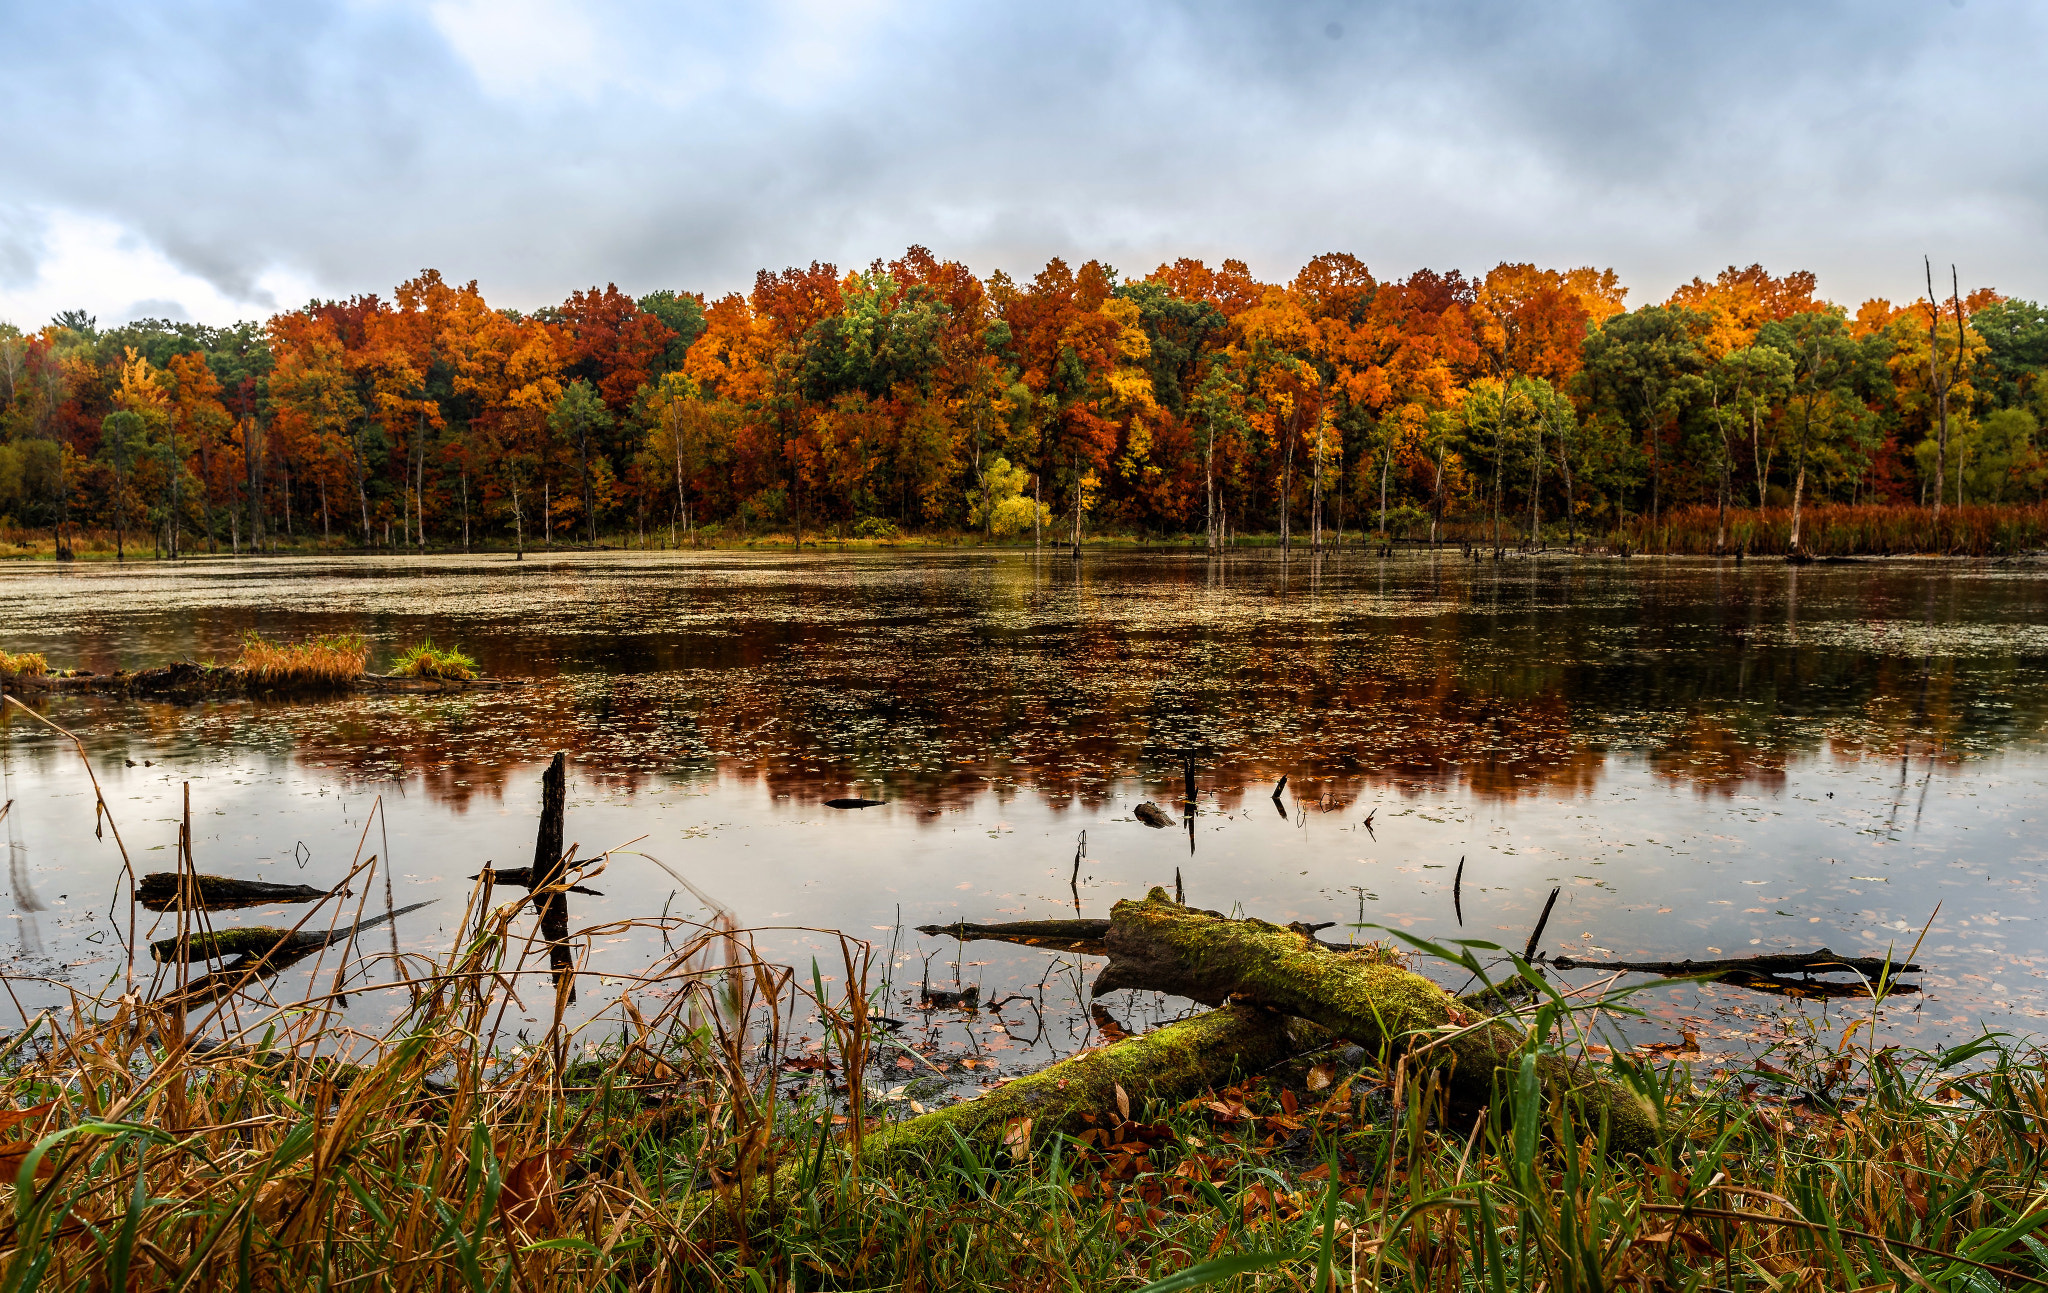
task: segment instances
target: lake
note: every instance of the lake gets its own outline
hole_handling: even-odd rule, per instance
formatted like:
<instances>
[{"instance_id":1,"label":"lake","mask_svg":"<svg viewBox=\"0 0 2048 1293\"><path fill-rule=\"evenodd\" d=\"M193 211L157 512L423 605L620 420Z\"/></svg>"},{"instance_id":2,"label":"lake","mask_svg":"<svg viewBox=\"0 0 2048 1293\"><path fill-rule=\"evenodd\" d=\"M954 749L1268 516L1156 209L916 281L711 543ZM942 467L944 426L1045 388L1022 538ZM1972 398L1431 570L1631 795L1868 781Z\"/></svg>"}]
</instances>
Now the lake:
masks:
<instances>
[{"instance_id":1,"label":"lake","mask_svg":"<svg viewBox=\"0 0 2048 1293\"><path fill-rule=\"evenodd\" d=\"M187 786L201 871L330 886L369 853L389 860L396 902L439 901L397 923L403 951L446 952L480 866L531 862L543 765L555 749L570 755L568 838L605 865L573 910L597 976L628 975L660 956L661 934L623 921L728 911L769 957L834 975L840 929L872 941L893 975L890 1010L936 1049L1025 1067L1099 1039L1083 997L1092 964L1022 948L918 936L915 924L1107 913L1114 901L1180 882L1190 903L1282 921L1337 921L1323 937L1479 938L1520 949L1553 887L1561 889L1543 947L1584 960L1733 956L1771 950L1919 954L1921 991L1886 1004L1892 1038L1923 1046L1993 1028L2027 1033L2048 1010L2043 724L2048 724L2048 566L1901 561L1825 566L1537 556L1473 564L1453 552L1307 556L1094 551L1085 557L941 550L843 554L721 552L207 561L178 566L0 566L0 647L98 671L233 654L242 635L367 634L379 669L396 646L430 636L529 686L443 695L381 694L302 703L52 697L37 708L81 737L138 870L170 870ZM96 837L91 786L72 746L10 708L0 720L9 861L7 985L27 1010L102 988L123 968L127 904L112 836ZM1650 1018L1609 1023L1633 1041L1690 1030L1710 1056L1843 1029L1869 1002L1795 1002L1723 986L1661 985L1636 1000ZM1014 1000L978 1014L914 1009L924 981ZM1150 799L1177 817L1187 759L1201 799L1192 830L1148 828L1132 811ZM1102 1004L1131 1028L1180 1013L1188 1003L1120 994ZM352 995L349 1013L368 1028L392 1017L393 993ZM303 909L253 908L218 921L289 924ZM279 997L305 990L307 971L280 976ZM886 801L866 810L825 807L842 796Z\"/></svg>"}]
</instances>

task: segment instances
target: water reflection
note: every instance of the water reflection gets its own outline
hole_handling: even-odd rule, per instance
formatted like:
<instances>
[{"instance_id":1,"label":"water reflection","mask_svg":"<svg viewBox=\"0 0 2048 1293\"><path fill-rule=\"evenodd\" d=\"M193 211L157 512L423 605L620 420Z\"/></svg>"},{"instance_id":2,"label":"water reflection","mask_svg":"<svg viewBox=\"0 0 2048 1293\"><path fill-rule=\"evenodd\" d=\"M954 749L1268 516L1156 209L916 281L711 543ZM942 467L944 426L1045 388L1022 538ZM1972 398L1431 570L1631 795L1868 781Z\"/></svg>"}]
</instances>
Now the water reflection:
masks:
<instances>
[{"instance_id":1,"label":"water reflection","mask_svg":"<svg viewBox=\"0 0 2048 1293\"><path fill-rule=\"evenodd\" d=\"M1911 936L1942 901L1923 959L1937 971L1900 1026L1935 1031L2035 1017L2035 902L2048 585L2036 567L1889 563L1797 570L1760 563L1508 561L1347 553L1316 558L1135 554L1066 559L939 553L849 556L610 554L516 564L493 558L0 572L0 645L99 670L232 652L242 633L364 632L384 650L429 634L535 686L452 696L362 696L314 705L53 700L46 710L86 738L131 835L159 817L185 779L219 828L199 845L208 870L282 868L330 883L381 798L402 883L455 906L481 864L531 857L539 766L555 748L573 752L569 832L585 857L631 840L653 861L613 854L602 899L578 900L579 921L728 905L743 924L834 927L901 940L897 965L980 982L983 1002L1030 989L1039 1031L1086 1037L1094 1026L1067 961L1012 949L944 948L900 930L929 921L1105 912L1114 899L1181 879L1192 901L1283 919L1366 921L1451 936L1453 867L1470 857L1459 900L1467 930L1520 945L1550 887L1564 885L1552 948L1640 959L1821 946L1866 953ZM9 868L25 955L79 972L105 948L70 950L93 930L57 902L58 951L29 952L36 882L61 875L72 896L107 889L66 747L4 719L17 827L39 863ZM1180 810L1191 761L1199 810L1180 831L1150 831L1131 816L1141 799ZM986 1012L928 1016L988 1047L1020 1044ZM1748 1009L1738 996L1669 995L1666 1015ZM788 930L763 939L799 960L817 938ZM400 931L410 951L454 933L418 923ZM1168 1004L1111 1003L1126 1027ZM834 797L888 801L857 813L823 807ZM629 935L601 950L625 963L641 950ZM1086 827L1095 843L1075 871L1074 835Z\"/></svg>"}]
</instances>

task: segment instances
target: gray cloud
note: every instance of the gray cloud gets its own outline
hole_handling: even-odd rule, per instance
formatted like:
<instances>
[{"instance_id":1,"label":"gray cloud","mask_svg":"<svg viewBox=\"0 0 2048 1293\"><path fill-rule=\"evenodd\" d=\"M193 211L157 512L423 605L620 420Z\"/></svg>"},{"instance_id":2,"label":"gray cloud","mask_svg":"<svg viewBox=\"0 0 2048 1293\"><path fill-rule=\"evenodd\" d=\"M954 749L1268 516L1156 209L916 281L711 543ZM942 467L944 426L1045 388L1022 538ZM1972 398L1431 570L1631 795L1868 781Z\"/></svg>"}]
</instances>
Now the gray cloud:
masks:
<instances>
[{"instance_id":1,"label":"gray cloud","mask_svg":"<svg viewBox=\"0 0 2048 1293\"><path fill-rule=\"evenodd\" d=\"M380 289L430 264L511 304L538 305L595 282L719 291L746 286L756 268L825 259L857 265L917 241L986 269L1029 274L1049 255L1104 256L1131 273L1176 255L1243 256L1270 278L1327 249L1353 250L1384 274L1426 265L1482 270L1500 259L1616 266L1643 301L1732 262L1816 270L1837 299L1909 294L1921 252L1961 262L1966 280L2048 296L2043 153L2026 142L2048 99L2036 66L2048 21L2035 5L1856 0L1692 6L1639 1L1255 4L824 7L742 18L733 6L591 5L522 25L512 4L466 25L409 5L333 1L193 7L16 6L0 61L0 101L24 130L0 159L0 188L17 205L112 219L252 311L269 307L258 280L281 267L338 294ZM0 220L0 280L17 281L43 252L31 222Z\"/></svg>"}]
</instances>

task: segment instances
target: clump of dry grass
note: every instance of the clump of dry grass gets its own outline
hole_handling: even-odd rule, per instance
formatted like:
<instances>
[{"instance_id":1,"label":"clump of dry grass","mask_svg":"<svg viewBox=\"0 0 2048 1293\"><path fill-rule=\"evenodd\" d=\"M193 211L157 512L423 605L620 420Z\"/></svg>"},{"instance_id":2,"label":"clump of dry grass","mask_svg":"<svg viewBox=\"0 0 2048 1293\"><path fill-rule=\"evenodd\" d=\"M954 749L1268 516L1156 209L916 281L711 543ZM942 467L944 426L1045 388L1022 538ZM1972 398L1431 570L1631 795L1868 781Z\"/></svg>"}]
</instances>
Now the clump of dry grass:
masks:
<instances>
[{"instance_id":1,"label":"clump of dry grass","mask_svg":"<svg viewBox=\"0 0 2048 1293\"><path fill-rule=\"evenodd\" d=\"M437 647L429 640L403 649L393 664L392 671L396 675L421 679L465 682L475 680L478 672L477 662L458 649Z\"/></svg>"},{"instance_id":2,"label":"clump of dry grass","mask_svg":"<svg viewBox=\"0 0 2048 1293\"><path fill-rule=\"evenodd\" d=\"M45 675L49 672L48 662L44 654L29 652L11 654L0 650L0 676L20 676L37 677Z\"/></svg>"},{"instance_id":3,"label":"clump of dry grass","mask_svg":"<svg viewBox=\"0 0 2048 1293\"><path fill-rule=\"evenodd\" d=\"M358 634L341 634L312 638L294 642L274 642L252 632L245 635L239 655L232 665L251 683L281 687L345 686L359 679L364 673L369 651L367 640Z\"/></svg>"}]
</instances>

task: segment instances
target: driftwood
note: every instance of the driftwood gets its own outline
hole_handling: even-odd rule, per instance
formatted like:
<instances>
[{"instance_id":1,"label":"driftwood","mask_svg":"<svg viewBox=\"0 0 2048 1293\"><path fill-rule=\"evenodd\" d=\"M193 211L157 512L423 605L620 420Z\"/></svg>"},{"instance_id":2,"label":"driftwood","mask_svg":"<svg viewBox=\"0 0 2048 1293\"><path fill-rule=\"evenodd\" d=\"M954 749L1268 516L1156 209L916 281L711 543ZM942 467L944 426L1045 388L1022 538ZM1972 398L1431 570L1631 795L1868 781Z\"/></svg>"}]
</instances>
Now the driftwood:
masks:
<instances>
[{"instance_id":1,"label":"driftwood","mask_svg":"<svg viewBox=\"0 0 2048 1293\"><path fill-rule=\"evenodd\" d=\"M949 936L965 941L987 940L1007 942L1085 955L1102 956L1108 954L1104 941L1111 922L1101 919L1055 919L989 924L959 922L949 925L926 925L917 927L919 932L928 936Z\"/></svg>"},{"instance_id":2,"label":"driftwood","mask_svg":"<svg viewBox=\"0 0 2048 1293\"><path fill-rule=\"evenodd\" d=\"M859 798L836 798L825 802L826 807L843 810L850 809L862 809L875 806L880 806L886 802L882 800Z\"/></svg>"},{"instance_id":3,"label":"driftwood","mask_svg":"<svg viewBox=\"0 0 2048 1293\"><path fill-rule=\"evenodd\" d=\"M1582 969L1656 974L1668 977L1696 977L1773 995L1824 998L1859 998L1872 996L1868 981L1921 970L1918 964L1868 957L1839 956L1824 948L1811 953L1787 954L1761 954L1748 957L1693 961L1590 961L1563 956L1550 959L1547 964L1561 970ZM1892 982L1887 990L1902 996L1919 992L1916 984ZM1859 977L1851 983L1809 977L1829 973L1852 973Z\"/></svg>"},{"instance_id":4,"label":"driftwood","mask_svg":"<svg viewBox=\"0 0 2048 1293\"><path fill-rule=\"evenodd\" d=\"M1519 1061L1524 1035L1506 1023L1494 1021L1424 977L1380 958L1374 950L1322 943L1314 937L1315 926L1283 926L1186 907L1155 886L1144 900L1118 902L1108 922L1075 920L922 927L919 932L993 939L1109 957L1092 990L1096 998L1123 989L1161 991L1215 1006L1228 1002L1252 1004L1314 1024L1394 1061L1407 1058L1440 1071L1452 1099L1469 1107L1488 1103L1498 1071ZM1607 1120L1612 1144L1624 1150L1646 1151L1661 1135L1652 1110L1641 1098L1578 1061L1550 1055L1538 1061L1539 1077L1551 1097L1577 1100L1593 1120ZM1226 1068L1232 1057L1218 1055L1211 1066Z\"/></svg>"},{"instance_id":5,"label":"driftwood","mask_svg":"<svg viewBox=\"0 0 2048 1293\"><path fill-rule=\"evenodd\" d=\"M136 898L145 909L158 912L177 910L225 910L272 903L295 903L313 901L329 896L327 890L303 884L281 884L202 874L182 875L176 871L144 874L136 886Z\"/></svg>"},{"instance_id":6,"label":"driftwood","mask_svg":"<svg viewBox=\"0 0 2048 1293\"><path fill-rule=\"evenodd\" d=\"M1232 999L1253 1002L1283 1014L1307 1020L1391 1060L1404 1057L1437 1069L1455 1103L1483 1107L1491 1098L1498 1072L1521 1061L1522 1031L1473 1012L1434 982L1365 951L1338 954L1300 931L1254 919L1231 920L1182 906L1157 886L1142 900L1116 903L1105 942L1110 960L1092 986L1095 997L1123 989L1161 991L1213 1005ZM1538 1075L1549 1097L1581 1103L1590 1121L1606 1121L1612 1145L1625 1151L1647 1151L1661 1136L1654 1112L1640 1096L1596 1072L1591 1065L1554 1055L1538 1059Z\"/></svg>"},{"instance_id":7,"label":"driftwood","mask_svg":"<svg viewBox=\"0 0 2048 1293\"><path fill-rule=\"evenodd\" d=\"M356 922L345 929L311 932L256 926L190 933L183 940L175 937L152 942L151 957L161 963L181 961L190 963L221 958L228 963L189 982L182 991L162 999L162 1004L176 1004L188 1010L226 996L258 980L270 978L311 955L437 901L430 899Z\"/></svg>"},{"instance_id":8,"label":"driftwood","mask_svg":"<svg viewBox=\"0 0 2048 1293\"><path fill-rule=\"evenodd\" d=\"M1163 810L1155 804L1148 801L1137 805L1134 811L1138 820L1152 828L1164 828L1173 825L1173 819Z\"/></svg>"},{"instance_id":9,"label":"driftwood","mask_svg":"<svg viewBox=\"0 0 2048 1293\"><path fill-rule=\"evenodd\" d=\"M1553 957L1548 963L1559 969L1621 970L1672 976L1708 976L1732 972L1771 975L1798 973L1853 973L1867 977L1921 971L1919 964L1869 957L1838 956L1825 947L1811 953L1785 954L1761 954L1748 957L1693 961L1590 961L1565 957Z\"/></svg>"}]
</instances>

